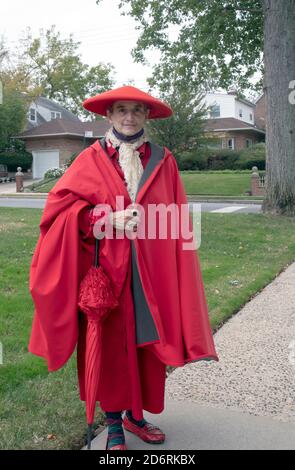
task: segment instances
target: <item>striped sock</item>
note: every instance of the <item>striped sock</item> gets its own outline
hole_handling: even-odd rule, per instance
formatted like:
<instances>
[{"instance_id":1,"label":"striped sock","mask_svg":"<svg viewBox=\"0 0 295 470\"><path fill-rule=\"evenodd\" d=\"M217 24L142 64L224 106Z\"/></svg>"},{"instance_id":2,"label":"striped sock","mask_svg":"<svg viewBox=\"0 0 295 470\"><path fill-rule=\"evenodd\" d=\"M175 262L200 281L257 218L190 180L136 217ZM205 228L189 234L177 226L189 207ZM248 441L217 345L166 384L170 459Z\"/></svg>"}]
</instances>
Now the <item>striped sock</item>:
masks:
<instances>
[{"instance_id":1,"label":"striped sock","mask_svg":"<svg viewBox=\"0 0 295 470\"><path fill-rule=\"evenodd\" d=\"M106 422L108 426L108 448L112 447L112 446L125 443L125 438L123 429L122 424L122 411L118 411L120 412L105 412L106 418Z\"/></svg>"},{"instance_id":2,"label":"striped sock","mask_svg":"<svg viewBox=\"0 0 295 470\"><path fill-rule=\"evenodd\" d=\"M142 427L148 422L144 419L143 419L139 421L135 420L132 416L132 410L127 410L126 413L127 416L130 421L140 427Z\"/></svg>"}]
</instances>

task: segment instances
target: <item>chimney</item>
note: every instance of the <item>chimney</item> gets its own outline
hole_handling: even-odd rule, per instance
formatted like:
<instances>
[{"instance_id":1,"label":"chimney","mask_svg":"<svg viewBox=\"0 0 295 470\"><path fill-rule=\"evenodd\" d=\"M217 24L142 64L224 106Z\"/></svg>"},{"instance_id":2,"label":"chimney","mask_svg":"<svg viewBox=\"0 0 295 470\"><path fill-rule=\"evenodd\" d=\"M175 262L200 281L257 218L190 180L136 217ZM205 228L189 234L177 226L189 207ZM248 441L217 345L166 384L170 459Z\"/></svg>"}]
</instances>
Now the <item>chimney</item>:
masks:
<instances>
[{"instance_id":1,"label":"chimney","mask_svg":"<svg viewBox=\"0 0 295 470\"><path fill-rule=\"evenodd\" d=\"M84 136L90 138L88 137L93 137L93 131L85 131Z\"/></svg>"}]
</instances>

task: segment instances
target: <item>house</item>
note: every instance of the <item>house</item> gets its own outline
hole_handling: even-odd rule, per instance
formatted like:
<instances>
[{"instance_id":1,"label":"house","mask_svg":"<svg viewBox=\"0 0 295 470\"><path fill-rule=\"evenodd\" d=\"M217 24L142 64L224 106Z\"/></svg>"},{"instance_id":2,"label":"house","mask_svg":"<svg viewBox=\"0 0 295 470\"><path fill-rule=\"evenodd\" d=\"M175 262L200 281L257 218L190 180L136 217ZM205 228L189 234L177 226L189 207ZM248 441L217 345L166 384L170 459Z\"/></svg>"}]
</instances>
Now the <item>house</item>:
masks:
<instances>
[{"instance_id":1,"label":"house","mask_svg":"<svg viewBox=\"0 0 295 470\"><path fill-rule=\"evenodd\" d=\"M204 98L204 104L208 107L208 111L205 128L206 136L214 138L215 143L212 145L216 148L228 148L234 150L239 150L250 147L254 144L265 140L265 128L262 127L263 111L263 106L259 106L259 114L256 110L257 105L243 98L238 97L237 92L233 90L227 93L207 93Z\"/></svg>"},{"instance_id":2,"label":"house","mask_svg":"<svg viewBox=\"0 0 295 470\"><path fill-rule=\"evenodd\" d=\"M82 122L79 120L69 120L61 118L57 118L49 121L25 131L14 137L24 140L26 144L26 150L32 153L33 157L32 173L33 179L41 179L49 168L60 167L69 160L74 153L79 153L86 147L95 142L98 138L103 137L106 131L110 128L110 124L105 120L90 122Z\"/></svg>"},{"instance_id":3,"label":"house","mask_svg":"<svg viewBox=\"0 0 295 470\"><path fill-rule=\"evenodd\" d=\"M47 98L41 96L37 98L30 104L27 116L27 121L24 130L25 131L41 125L54 119L64 119L76 122L80 122L80 119L78 117L56 102Z\"/></svg>"},{"instance_id":4,"label":"house","mask_svg":"<svg viewBox=\"0 0 295 470\"><path fill-rule=\"evenodd\" d=\"M266 111L265 106L265 94L263 94L256 100L255 105L255 124L256 126L265 130L266 129L265 120Z\"/></svg>"}]
</instances>

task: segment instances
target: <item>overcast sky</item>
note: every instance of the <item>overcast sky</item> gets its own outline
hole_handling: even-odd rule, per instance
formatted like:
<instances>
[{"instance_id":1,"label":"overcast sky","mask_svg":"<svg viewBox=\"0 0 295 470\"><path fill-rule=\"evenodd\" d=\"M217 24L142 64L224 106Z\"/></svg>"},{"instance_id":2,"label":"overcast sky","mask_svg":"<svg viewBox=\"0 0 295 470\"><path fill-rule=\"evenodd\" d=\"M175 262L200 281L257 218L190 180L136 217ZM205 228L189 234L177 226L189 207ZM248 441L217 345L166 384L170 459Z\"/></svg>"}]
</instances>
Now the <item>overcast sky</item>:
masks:
<instances>
[{"instance_id":1,"label":"overcast sky","mask_svg":"<svg viewBox=\"0 0 295 470\"><path fill-rule=\"evenodd\" d=\"M120 86L129 79L134 79L134 85L144 90L147 89L146 79L151 73L151 67L135 64L131 56L131 50L135 45L139 33L135 29L135 21L128 16L122 16L118 7L119 0L102 0L98 6L94 0L2 0L0 14L0 34L7 38L9 47L15 48L22 32L30 25L33 35L38 35L40 28L49 28L56 24L56 30L61 33L62 38L68 37L71 32L75 41L81 41L80 51L83 62L93 66L100 62L109 62L113 64L117 73L115 76L116 86Z\"/></svg>"},{"instance_id":2,"label":"overcast sky","mask_svg":"<svg viewBox=\"0 0 295 470\"><path fill-rule=\"evenodd\" d=\"M30 26L34 37L38 36L40 28L47 29L56 24L56 30L60 32L62 38L68 38L71 32L75 41L80 41L81 45L79 51L83 62L89 65L96 65L100 62L109 62L114 65L116 73L114 77L116 81L115 86L121 86L132 78L135 86L147 91L147 85L146 78L151 75L153 63L159 62L160 55L158 51L152 51L146 56L151 66L145 66L141 64L135 64L131 56L131 50L135 45L139 33L135 29L136 22L128 16L122 16L118 7L119 0L102 0L98 6L94 0L2 0L0 10L0 34L7 38L10 49L17 48L18 40L24 33L27 27ZM174 40L177 36L177 25L170 28L169 38ZM226 92L225 90L219 89L218 91Z\"/></svg>"}]
</instances>

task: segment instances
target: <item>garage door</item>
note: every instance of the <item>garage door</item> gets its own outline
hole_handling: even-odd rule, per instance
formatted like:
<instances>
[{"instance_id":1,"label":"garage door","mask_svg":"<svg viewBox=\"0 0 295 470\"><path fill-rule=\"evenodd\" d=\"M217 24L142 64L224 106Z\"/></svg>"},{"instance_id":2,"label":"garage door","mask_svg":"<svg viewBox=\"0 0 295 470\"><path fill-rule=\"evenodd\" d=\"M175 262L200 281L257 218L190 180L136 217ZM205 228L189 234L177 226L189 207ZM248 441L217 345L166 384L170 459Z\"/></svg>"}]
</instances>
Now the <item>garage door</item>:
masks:
<instances>
[{"instance_id":1,"label":"garage door","mask_svg":"<svg viewBox=\"0 0 295 470\"><path fill-rule=\"evenodd\" d=\"M32 151L33 159L33 178L43 178L44 174L48 169L53 168L59 167L59 150L40 150L36 151Z\"/></svg>"}]
</instances>

